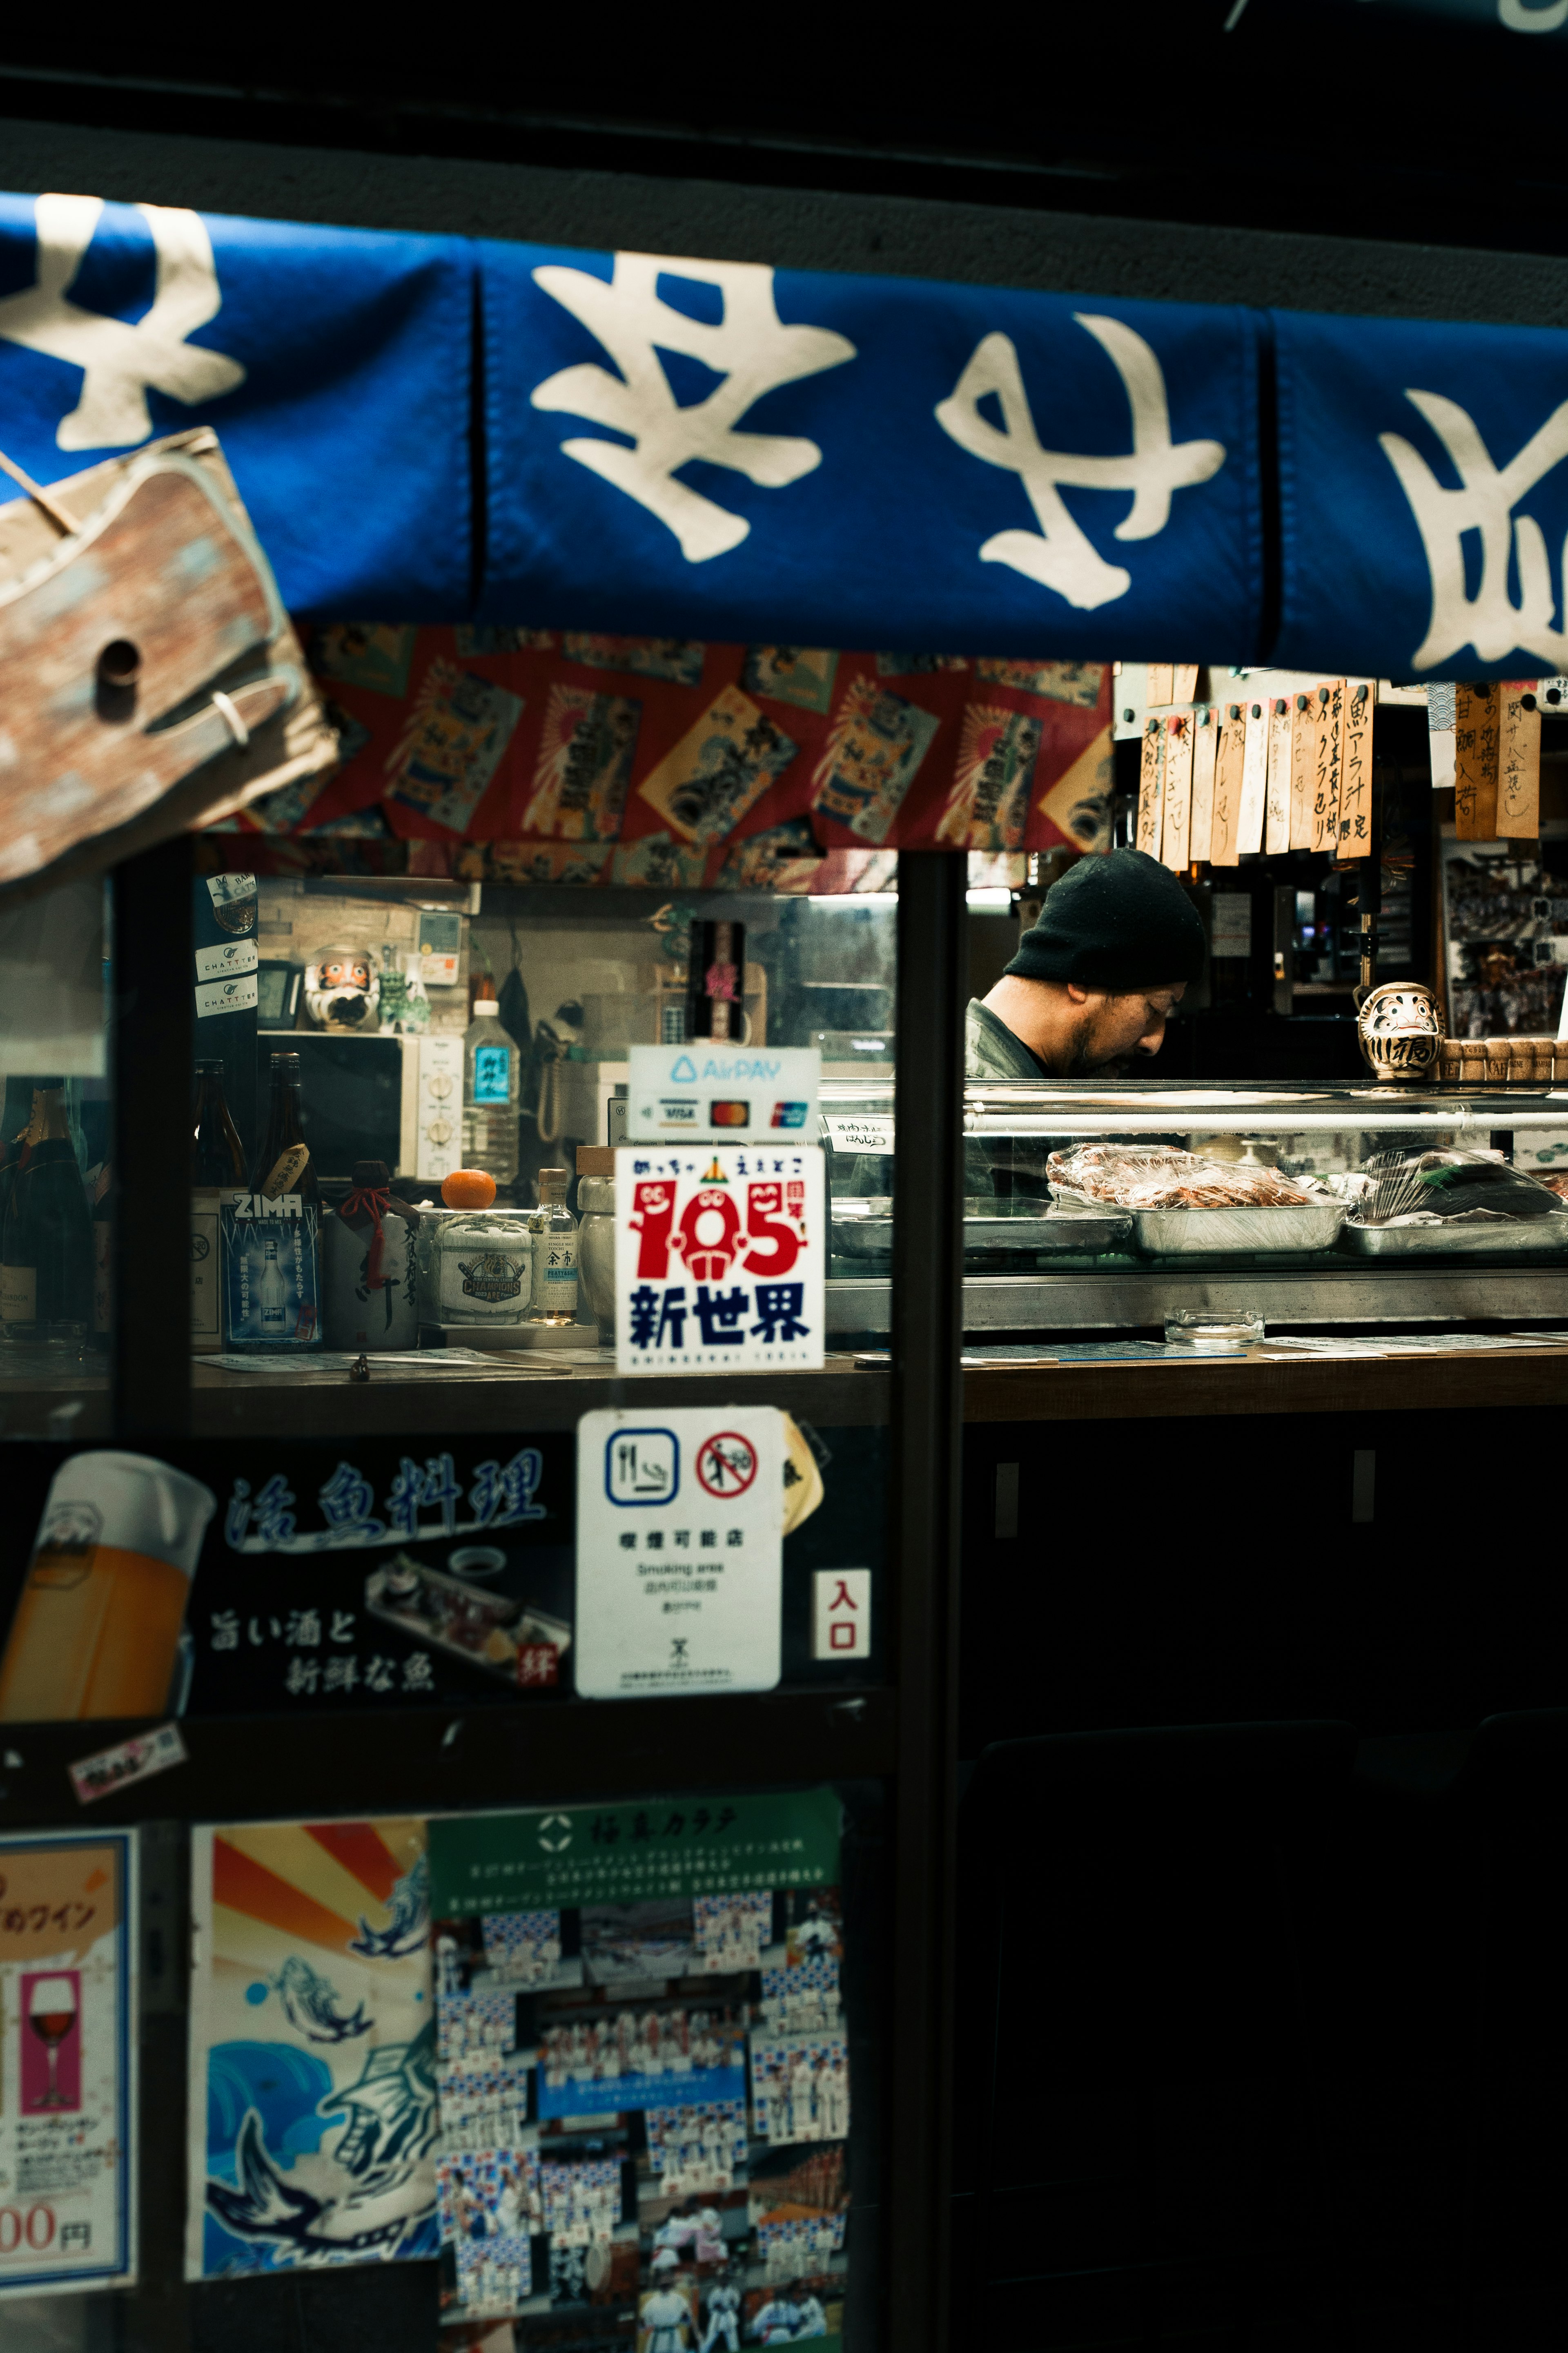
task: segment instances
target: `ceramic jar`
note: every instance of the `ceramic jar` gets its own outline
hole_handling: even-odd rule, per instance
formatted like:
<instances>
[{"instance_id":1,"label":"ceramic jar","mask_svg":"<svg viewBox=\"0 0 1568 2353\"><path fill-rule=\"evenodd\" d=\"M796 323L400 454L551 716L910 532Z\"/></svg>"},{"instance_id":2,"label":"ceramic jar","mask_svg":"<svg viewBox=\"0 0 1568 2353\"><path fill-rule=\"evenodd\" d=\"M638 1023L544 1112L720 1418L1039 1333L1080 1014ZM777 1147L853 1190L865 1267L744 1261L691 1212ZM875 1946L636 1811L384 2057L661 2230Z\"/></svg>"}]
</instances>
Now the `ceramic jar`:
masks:
<instances>
[{"instance_id":1,"label":"ceramic jar","mask_svg":"<svg viewBox=\"0 0 1568 2353\"><path fill-rule=\"evenodd\" d=\"M355 1163L353 1190L339 1210L321 1219L324 1335L328 1348L369 1353L411 1350L418 1345L416 1240L419 1212L387 1192L388 1172L383 1162Z\"/></svg>"},{"instance_id":2,"label":"ceramic jar","mask_svg":"<svg viewBox=\"0 0 1568 2353\"><path fill-rule=\"evenodd\" d=\"M1373 989L1363 1002L1358 1014L1358 1031L1363 1057L1378 1081L1412 1083L1436 1080L1443 1029L1436 1001L1430 988L1418 982L1388 982Z\"/></svg>"},{"instance_id":3,"label":"ceramic jar","mask_svg":"<svg viewBox=\"0 0 1568 2353\"><path fill-rule=\"evenodd\" d=\"M532 1240L524 1212L495 1209L422 1212L419 1242L420 1320L428 1325L521 1324L526 1316L532 1292Z\"/></svg>"},{"instance_id":4,"label":"ceramic jar","mask_svg":"<svg viewBox=\"0 0 1568 2353\"><path fill-rule=\"evenodd\" d=\"M601 1345L614 1345L616 1315L615 1272L616 1240L615 1217L615 1178L584 1175L578 1182L578 1271L582 1292L596 1320Z\"/></svg>"}]
</instances>

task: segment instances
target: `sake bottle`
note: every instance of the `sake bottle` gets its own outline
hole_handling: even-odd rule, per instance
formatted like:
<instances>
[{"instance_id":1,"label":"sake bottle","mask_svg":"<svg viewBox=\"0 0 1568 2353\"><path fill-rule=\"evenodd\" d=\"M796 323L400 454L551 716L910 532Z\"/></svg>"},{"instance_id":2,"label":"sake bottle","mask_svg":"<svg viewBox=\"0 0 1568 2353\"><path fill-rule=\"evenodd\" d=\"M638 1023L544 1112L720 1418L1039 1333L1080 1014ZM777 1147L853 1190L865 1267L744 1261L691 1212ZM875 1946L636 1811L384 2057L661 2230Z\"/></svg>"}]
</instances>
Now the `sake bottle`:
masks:
<instances>
[{"instance_id":1,"label":"sake bottle","mask_svg":"<svg viewBox=\"0 0 1568 2353\"><path fill-rule=\"evenodd\" d=\"M79 1352L88 1336L92 1291L92 1245L88 1205L65 1108L62 1086L38 1088L6 1208L0 1258L0 1327L8 1342Z\"/></svg>"}]
</instances>

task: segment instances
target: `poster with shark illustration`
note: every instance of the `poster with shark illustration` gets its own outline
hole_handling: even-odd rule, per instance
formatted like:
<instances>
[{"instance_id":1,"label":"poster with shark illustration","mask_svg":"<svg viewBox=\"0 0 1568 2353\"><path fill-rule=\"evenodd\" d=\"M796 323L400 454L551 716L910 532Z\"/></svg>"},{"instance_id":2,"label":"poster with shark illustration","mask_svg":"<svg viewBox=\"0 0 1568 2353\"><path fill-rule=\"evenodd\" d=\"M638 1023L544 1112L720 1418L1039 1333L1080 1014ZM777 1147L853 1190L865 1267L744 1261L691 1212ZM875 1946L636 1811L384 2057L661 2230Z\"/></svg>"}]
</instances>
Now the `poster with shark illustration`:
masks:
<instances>
[{"instance_id":1,"label":"poster with shark illustration","mask_svg":"<svg viewBox=\"0 0 1568 2353\"><path fill-rule=\"evenodd\" d=\"M190 2187L185 2274L192 2279L430 2256L437 2253L437 2031L431 1989L425 1821L402 1820L196 1827L192 1831L195 1952L191 2025Z\"/></svg>"}]
</instances>

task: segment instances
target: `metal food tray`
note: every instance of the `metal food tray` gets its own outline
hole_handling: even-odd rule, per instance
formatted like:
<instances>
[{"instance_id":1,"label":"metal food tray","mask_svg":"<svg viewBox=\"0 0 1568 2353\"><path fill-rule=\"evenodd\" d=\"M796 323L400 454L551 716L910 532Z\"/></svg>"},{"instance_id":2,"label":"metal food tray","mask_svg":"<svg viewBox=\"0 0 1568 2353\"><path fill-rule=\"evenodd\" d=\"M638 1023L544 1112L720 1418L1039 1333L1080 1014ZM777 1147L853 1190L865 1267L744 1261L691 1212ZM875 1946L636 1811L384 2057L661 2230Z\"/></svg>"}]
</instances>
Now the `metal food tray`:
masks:
<instances>
[{"instance_id":1,"label":"metal food tray","mask_svg":"<svg viewBox=\"0 0 1568 2353\"><path fill-rule=\"evenodd\" d=\"M1334 1244L1345 1221L1345 1205L1337 1202L1298 1207L1140 1209L1132 1213L1138 1249L1150 1256L1165 1257L1185 1254L1230 1255L1299 1253L1326 1250Z\"/></svg>"},{"instance_id":2,"label":"metal food tray","mask_svg":"<svg viewBox=\"0 0 1568 2353\"><path fill-rule=\"evenodd\" d=\"M1128 1247L1133 1221L1131 1212L1111 1208L1091 1213L1036 1211L1030 1210L1000 1215L994 1208L986 1214L966 1213L963 1219L964 1256L1007 1254L1095 1255ZM834 1220L832 1247L847 1255L881 1258L890 1254L893 1244L893 1218L888 1216Z\"/></svg>"},{"instance_id":3,"label":"metal food tray","mask_svg":"<svg viewBox=\"0 0 1568 2353\"><path fill-rule=\"evenodd\" d=\"M1348 1253L1363 1258L1449 1257L1455 1255L1550 1255L1568 1250L1568 1213L1552 1213L1542 1219L1469 1224L1452 1219L1440 1227L1363 1226L1347 1221L1340 1243Z\"/></svg>"}]
</instances>

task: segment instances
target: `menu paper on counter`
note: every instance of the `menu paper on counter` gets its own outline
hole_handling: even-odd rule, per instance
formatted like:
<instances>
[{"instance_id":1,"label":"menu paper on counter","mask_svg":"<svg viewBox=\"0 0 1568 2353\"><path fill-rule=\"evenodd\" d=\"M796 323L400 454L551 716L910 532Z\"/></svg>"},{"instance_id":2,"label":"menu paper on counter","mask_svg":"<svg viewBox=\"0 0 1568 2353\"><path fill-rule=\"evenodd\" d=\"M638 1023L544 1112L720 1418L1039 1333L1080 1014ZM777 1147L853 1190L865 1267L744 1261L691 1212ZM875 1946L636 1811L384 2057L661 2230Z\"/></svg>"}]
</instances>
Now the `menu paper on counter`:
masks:
<instances>
[{"instance_id":1,"label":"menu paper on counter","mask_svg":"<svg viewBox=\"0 0 1568 2353\"><path fill-rule=\"evenodd\" d=\"M750 1047L715 1039L667 1046L631 1046L628 1054L629 1074L626 1134L628 1142L706 1139L727 1143L764 1138L816 1141L821 1061L819 1050Z\"/></svg>"},{"instance_id":2,"label":"menu paper on counter","mask_svg":"<svg viewBox=\"0 0 1568 2353\"><path fill-rule=\"evenodd\" d=\"M891 1113L867 1113L850 1114L825 1113L822 1124L834 1151L849 1155L890 1156L895 1151L895 1116Z\"/></svg>"},{"instance_id":3,"label":"menu paper on counter","mask_svg":"<svg viewBox=\"0 0 1568 2353\"><path fill-rule=\"evenodd\" d=\"M136 2221L134 1978L135 1834L123 1832L8 1837L0 1841L0 2297L128 2285L135 2277Z\"/></svg>"},{"instance_id":4,"label":"menu paper on counter","mask_svg":"<svg viewBox=\"0 0 1568 2353\"><path fill-rule=\"evenodd\" d=\"M193 1947L186 2276L189 2280L426 2257L436 2254L437 2062L424 1820L404 1818L192 1829Z\"/></svg>"},{"instance_id":5,"label":"menu paper on counter","mask_svg":"<svg viewBox=\"0 0 1568 2353\"><path fill-rule=\"evenodd\" d=\"M621 1146L616 1149L616 1356L617 1373L821 1369L824 1360L826 1252L822 1146L783 1143L758 1145Z\"/></svg>"},{"instance_id":6,"label":"menu paper on counter","mask_svg":"<svg viewBox=\"0 0 1568 2353\"><path fill-rule=\"evenodd\" d=\"M716 1406L651 1410L604 1409L578 1420L576 1687L582 1696L603 1699L773 1689L782 1672L782 1566L785 1446L783 1414L775 1408Z\"/></svg>"}]
</instances>

